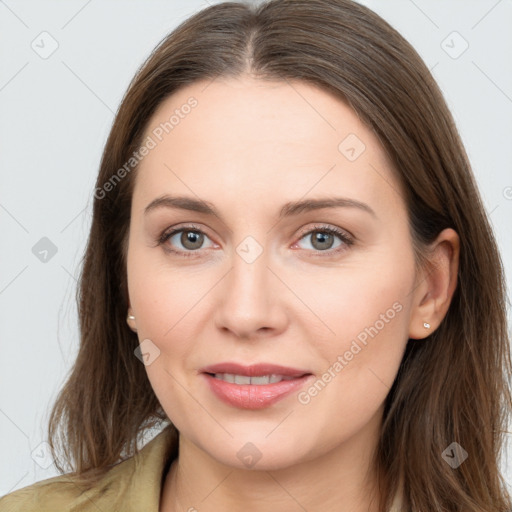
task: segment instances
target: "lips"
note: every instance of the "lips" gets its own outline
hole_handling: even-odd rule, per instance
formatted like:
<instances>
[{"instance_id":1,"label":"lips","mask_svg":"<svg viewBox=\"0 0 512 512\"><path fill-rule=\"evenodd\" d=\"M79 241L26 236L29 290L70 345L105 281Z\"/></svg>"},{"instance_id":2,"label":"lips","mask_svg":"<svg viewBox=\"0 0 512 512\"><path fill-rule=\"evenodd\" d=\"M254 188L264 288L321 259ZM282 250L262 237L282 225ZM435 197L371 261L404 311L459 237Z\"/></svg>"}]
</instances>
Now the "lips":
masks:
<instances>
[{"instance_id":1,"label":"lips","mask_svg":"<svg viewBox=\"0 0 512 512\"><path fill-rule=\"evenodd\" d=\"M245 409L261 409L269 406L284 398L295 391L299 391L313 376L309 371L300 369L265 363L246 366L236 363L220 363L206 367L201 370L201 375L207 383L210 390L223 402L235 407ZM277 382L253 384L253 378L264 376L283 377L284 379ZM234 382L226 378L226 374L240 376Z\"/></svg>"}]
</instances>

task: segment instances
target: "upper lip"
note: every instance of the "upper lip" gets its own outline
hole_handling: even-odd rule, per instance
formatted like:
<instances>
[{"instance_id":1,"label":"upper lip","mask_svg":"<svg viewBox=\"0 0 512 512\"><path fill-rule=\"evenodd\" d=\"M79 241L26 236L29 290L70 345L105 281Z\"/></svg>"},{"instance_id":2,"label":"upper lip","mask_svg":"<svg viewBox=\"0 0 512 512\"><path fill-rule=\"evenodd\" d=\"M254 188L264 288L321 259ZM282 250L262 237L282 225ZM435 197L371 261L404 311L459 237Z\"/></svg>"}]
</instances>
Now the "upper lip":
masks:
<instances>
[{"instance_id":1,"label":"upper lip","mask_svg":"<svg viewBox=\"0 0 512 512\"><path fill-rule=\"evenodd\" d=\"M300 377L311 374L309 371L267 363L260 363L246 366L235 362L224 362L205 367L200 370L201 373L210 373L214 374L219 373L223 373L248 376L263 376L272 374L293 377Z\"/></svg>"}]
</instances>

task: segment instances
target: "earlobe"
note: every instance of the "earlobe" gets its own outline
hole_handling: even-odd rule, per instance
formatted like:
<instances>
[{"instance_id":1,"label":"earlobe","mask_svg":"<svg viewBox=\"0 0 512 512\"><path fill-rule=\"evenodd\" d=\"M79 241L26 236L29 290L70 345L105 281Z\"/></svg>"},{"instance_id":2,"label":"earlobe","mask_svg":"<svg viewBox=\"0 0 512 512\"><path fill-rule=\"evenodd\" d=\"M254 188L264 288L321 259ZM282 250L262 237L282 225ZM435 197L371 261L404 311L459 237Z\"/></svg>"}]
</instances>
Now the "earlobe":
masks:
<instances>
[{"instance_id":1,"label":"earlobe","mask_svg":"<svg viewBox=\"0 0 512 512\"><path fill-rule=\"evenodd\" d=\"M423 339L429 336L440 325L448 310L456 288L459 262L459 236L452 228L445 228L431 245L428 264L422 273L415 285L413 304L409 328L409 338L416 339Z\"/></svg>"}]
</instances>

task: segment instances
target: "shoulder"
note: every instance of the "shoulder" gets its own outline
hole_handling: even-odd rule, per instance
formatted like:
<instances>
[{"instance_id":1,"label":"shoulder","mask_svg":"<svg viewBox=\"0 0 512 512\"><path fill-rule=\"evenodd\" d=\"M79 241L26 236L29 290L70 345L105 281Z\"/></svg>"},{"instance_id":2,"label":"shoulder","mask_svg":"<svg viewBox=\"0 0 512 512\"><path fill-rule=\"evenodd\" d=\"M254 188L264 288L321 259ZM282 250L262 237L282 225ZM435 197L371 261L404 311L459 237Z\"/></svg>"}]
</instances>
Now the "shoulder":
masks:
<instances>
[{"instance_id":1,"label":"shoulder","mask_svg":"<svg viewBox=\"0 0 512 512\"><path fill-rule=\"evenodd\" d=\"M70 474L59 476L40 481L28 486L10 493L0 498L0 512L19 512L24 511L28 512L44 510L51 510L56 512L72 510L75 505L79 505L85 496L85 492Z\"/></svg>"},{"instance_id":2,"label":"shoulder","mask_svg":"<svg viewBox=\"0 0 512 512\"><path fill-rule=\"evenodd\" d=\"M158 511L162 477L173 448L176 443L176 433L168 427L144 446L139 452L111 467L107 471L93 486L87 486L74 474L70 473L43 480L0 497L0 512L33 512L37 511L66 512L97 512L103 510L111 512L121 510L135 510Z\"/></svg>"},{"instance_id":3,"label":"shoulder","mask_svg":"<svg viewBox=\"0 0 512 512\"><path fill-rule=\"evenodd\" d=\"M98 507L107 507L106 510L113 510L112 505L117 504L120 497L129 485L135 471L134 464L135 458L131 457L112 467L92 485L87 485L74 474L69 473L40 481L10 493L0 498L0 512L28 512L46 510L54 512L74 511L81 512L98 511Z\"/></svg>"}]
</instances>

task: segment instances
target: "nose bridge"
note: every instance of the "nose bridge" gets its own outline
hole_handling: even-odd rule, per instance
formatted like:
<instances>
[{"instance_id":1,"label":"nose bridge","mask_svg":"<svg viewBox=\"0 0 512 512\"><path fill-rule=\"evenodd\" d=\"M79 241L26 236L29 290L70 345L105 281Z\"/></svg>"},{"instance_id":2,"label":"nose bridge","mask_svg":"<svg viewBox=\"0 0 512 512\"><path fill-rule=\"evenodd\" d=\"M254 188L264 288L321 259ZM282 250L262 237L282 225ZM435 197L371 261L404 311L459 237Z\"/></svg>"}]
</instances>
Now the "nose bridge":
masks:
<instances>
[{"instance_id":1,"label":"nose bridge","mask_svg":"<svg viewBox=\"0 0 512 512\"><path fill-rule=\"evenodd\" d=\"M238 303L241 309L244 308L254 311L261 308L269 303L269 272L268 268L270 252L257 239L250 235L244 238L235 248L232 261L232 267L230 288L232 292L237 305Z\"/></svg>"},{"instance_id":2,"label":"nose bridge","mask_svg":"<svg viewBox=\"0 0 512 512\"><path fill-rule=\"evenodd\" d=\"M278 324L279 313L278 308L278 291L275 287L275 277L269 269L271 253L255 237L248 235L237 245L233 249L231 270L226 277L226 281L222 293L223 297L220 301L220 320L221 326L226 327L240 336L248 336L262 328L276 328Z\"/></svg>"}]
</instances>

